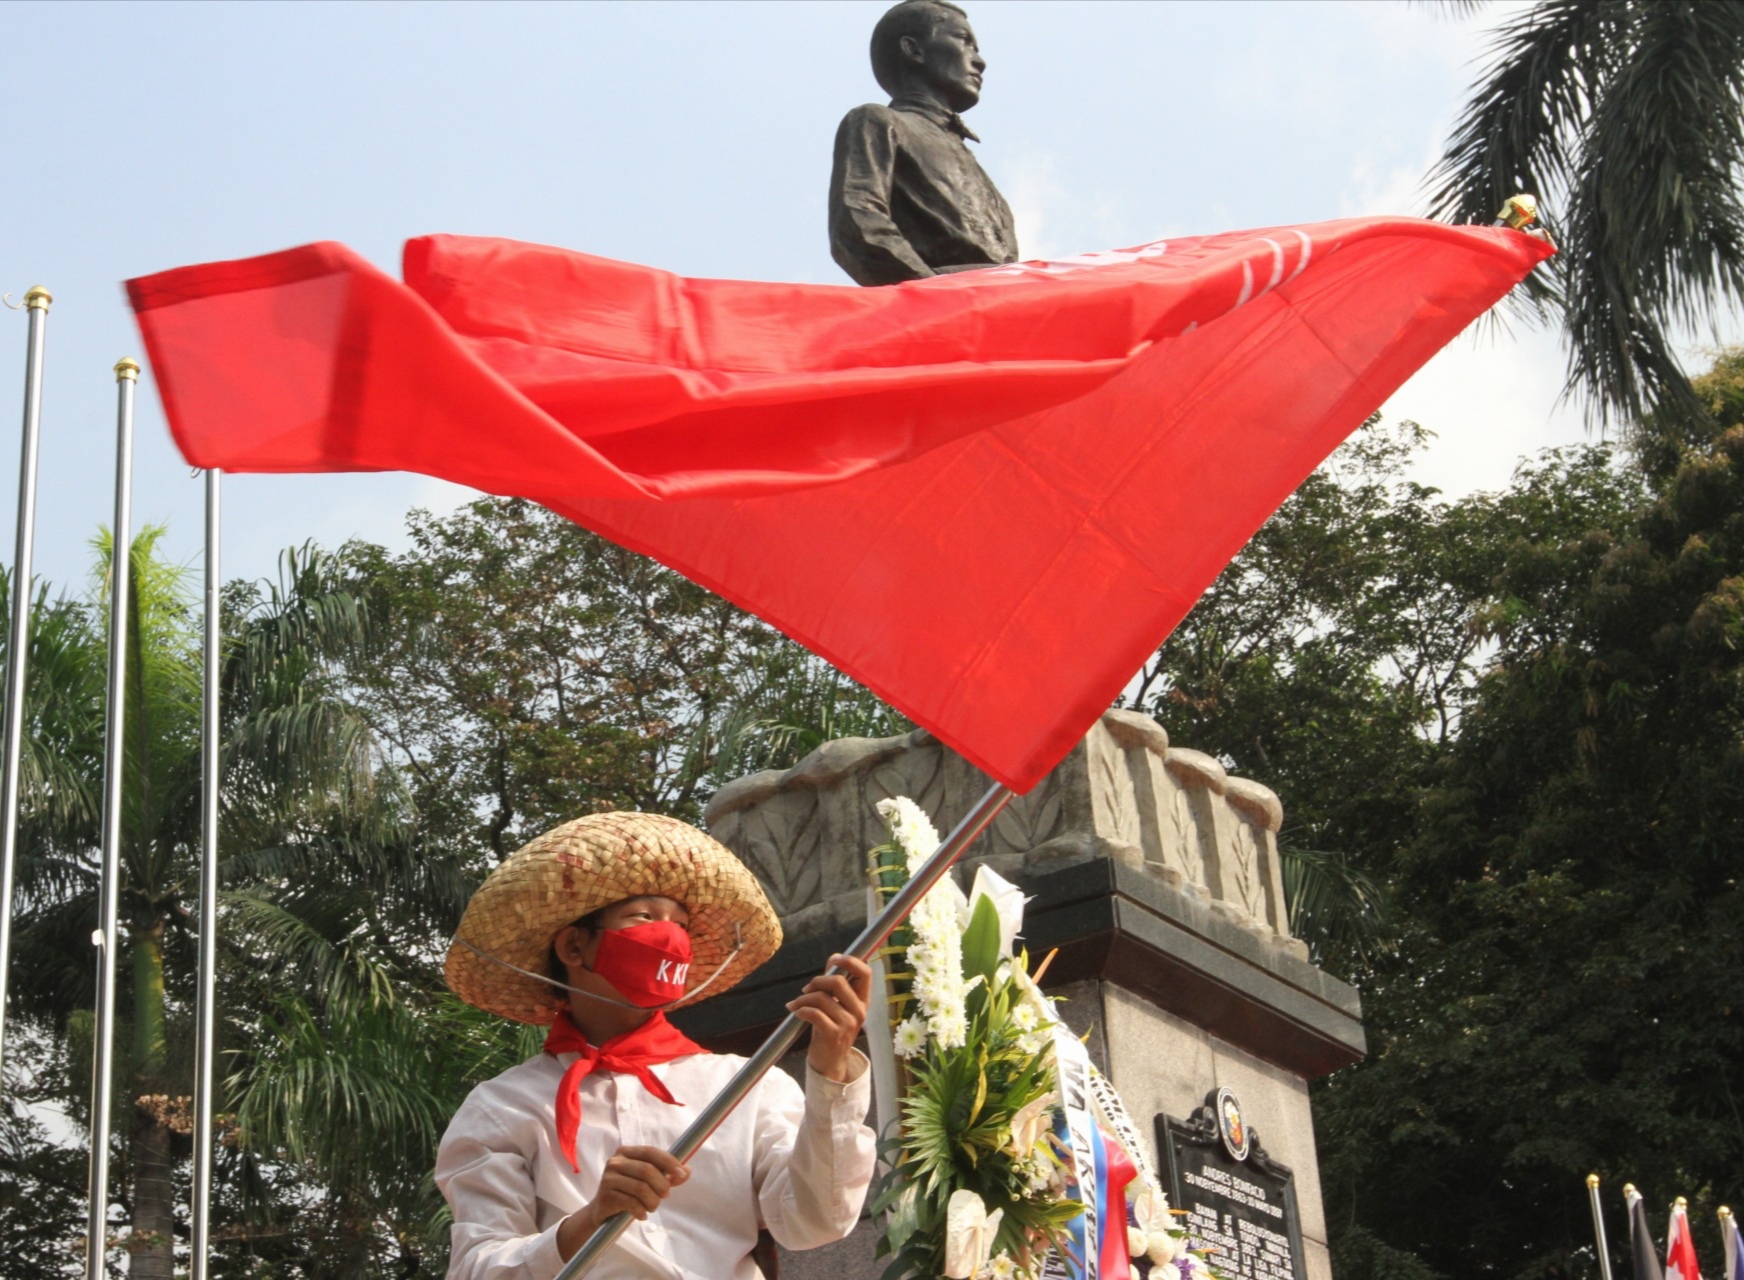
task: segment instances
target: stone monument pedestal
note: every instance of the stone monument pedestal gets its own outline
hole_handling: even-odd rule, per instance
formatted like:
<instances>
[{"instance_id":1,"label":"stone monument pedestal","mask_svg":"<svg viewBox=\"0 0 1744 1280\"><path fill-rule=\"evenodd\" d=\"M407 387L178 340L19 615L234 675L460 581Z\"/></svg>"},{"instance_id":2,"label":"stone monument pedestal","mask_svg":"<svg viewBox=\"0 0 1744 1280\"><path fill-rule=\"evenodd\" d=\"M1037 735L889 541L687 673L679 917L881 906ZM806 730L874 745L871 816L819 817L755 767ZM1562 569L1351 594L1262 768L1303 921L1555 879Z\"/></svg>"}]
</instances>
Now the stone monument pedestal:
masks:
<instances>
[{"instance_id":1,"label":"stone monument pedestal","mask_svg":"<svg viewBox=\"0 0 1744 1280\"><path fill-rule=\"evenodd\" d=\"M1221 1243L1220 1264L1242 1278L1331 1280L1307 1082L1360 1059L1366 1051L1357 992L1309 963L1305 946L1290 936L1275 836L1283 817L1277 797L1253 781L1232 777L1210 756L1170 745L1162 726L1138 713L1112 710L1040 785L1010 804L955 872L965 888L982 861L1030 894L1024 938L1033 960L1059 949L1043 983L1121 1095L1177 1208L1199 1209L1193 1225ZM787 938L777 957L738 988L675 1018L689 1034L714 1048L748 1053L785 1014L784 1003L865 925L865 853L886 838L876 801L907 794L946 832L987 788L990 780L921 730L899 737L831 741L790 770L757 773L723 786L707 810L707 827L757 873L782 919ZM783 1257L784 1280L873 1280L883 1268L871 1260L875 1228L865 1222L855 1236L831 1248ZM1254 1155L1235 1163L1200 1110L1218 1089L1235 1095ZM1231 1265L1263 1235L1268 1260Z\"/></svg>"}]
</instances>

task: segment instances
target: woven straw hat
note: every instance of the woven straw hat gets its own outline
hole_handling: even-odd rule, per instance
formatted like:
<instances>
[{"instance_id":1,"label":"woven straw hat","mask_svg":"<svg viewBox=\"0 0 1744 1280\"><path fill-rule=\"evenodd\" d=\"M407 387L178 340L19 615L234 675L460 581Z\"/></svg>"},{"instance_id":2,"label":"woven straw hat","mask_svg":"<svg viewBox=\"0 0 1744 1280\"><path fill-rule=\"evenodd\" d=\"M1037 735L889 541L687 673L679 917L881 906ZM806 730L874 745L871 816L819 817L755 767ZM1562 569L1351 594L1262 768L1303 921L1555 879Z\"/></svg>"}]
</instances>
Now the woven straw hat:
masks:
<instances>
[{"instance_id":1,"label":"woven straw hat","mask_svg":"<svg viewBox=\"0 0 1744 1280\"><path fill-rule=\"evenodd\" d=\"M744 947L698 999L726 991L772 956L783 938L777 916L751 872L725 847L702 831L675 819L651 813L615 812L582 817L542 834L499 865L471 898L447 956L444 972L450 989L473 1006L525 1023L551 1024L567 998L548 984L492 962L491 957L532 973L545 973L553 934L580 917L626 898L657 895L673 898L687 907L693 952L688 989L701 988L736 946L735 924Z\"/></svg>"}]
</instances>

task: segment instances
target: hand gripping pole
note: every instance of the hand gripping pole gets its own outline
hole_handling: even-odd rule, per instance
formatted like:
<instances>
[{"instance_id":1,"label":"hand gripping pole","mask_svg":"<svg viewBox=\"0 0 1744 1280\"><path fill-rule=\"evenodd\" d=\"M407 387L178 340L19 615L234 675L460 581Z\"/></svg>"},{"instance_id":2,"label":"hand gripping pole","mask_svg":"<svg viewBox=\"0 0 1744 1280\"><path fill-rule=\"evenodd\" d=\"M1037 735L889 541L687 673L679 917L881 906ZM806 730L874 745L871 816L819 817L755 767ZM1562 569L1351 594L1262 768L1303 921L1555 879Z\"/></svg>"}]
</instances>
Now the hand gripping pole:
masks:
<instances>
[{"instance_id":1,"label":"hand gripping pole","mask_svg":"<svg viewBox=\"0 0 1744 1280\"><path fill-rule=\"evenodd\" d=\"M910 913L918 902L946 873L1015 795L1004 785L995 782L883 910L853 942L844 954L868 961ZM681 1162L688 1161L759 1081L793 1045L807 1025L790 1013L730 1082L704 1109L673 1145L670 1153ZM588 1272L633 1219L628 1212L620 1213L605 1221L558 1273L557 1280L576 1280Z\"/></svg>"}]
</instances>

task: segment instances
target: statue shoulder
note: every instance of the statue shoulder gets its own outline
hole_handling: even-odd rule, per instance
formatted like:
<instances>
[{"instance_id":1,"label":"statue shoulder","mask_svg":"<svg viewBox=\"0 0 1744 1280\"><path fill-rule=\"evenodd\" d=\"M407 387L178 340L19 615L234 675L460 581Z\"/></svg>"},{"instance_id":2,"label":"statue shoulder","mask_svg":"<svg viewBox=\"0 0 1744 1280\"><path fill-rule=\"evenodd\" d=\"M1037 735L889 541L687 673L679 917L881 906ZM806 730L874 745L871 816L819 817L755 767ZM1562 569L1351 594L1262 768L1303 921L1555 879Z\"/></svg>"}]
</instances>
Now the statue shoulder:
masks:
<instances>
[{"instance_id":1,"label":"statue shoulder","mask_svg":"<svg viewBox=\"0 0 1744 1280\"><path fill-rule=\"evenodd\" d=\"M874 129L890 129L895 125L898 113L887 105L874 103L867 103L852 109L845 114L838 132L859 131Z\"/></svg>"}]
</instances>

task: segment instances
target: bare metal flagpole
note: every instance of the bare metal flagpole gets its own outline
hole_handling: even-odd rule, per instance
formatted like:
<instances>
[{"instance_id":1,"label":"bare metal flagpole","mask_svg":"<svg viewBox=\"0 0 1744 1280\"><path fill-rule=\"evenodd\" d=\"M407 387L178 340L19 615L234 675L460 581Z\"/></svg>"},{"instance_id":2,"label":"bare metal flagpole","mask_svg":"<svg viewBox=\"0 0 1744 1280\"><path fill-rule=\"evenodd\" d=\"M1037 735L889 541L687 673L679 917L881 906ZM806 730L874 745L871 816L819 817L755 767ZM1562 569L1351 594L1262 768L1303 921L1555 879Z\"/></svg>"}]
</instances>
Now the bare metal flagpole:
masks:
<instances>
[{"instance_id":1,"label":"bare metal flagpole","mask_svg":"<svg viewBox=\"0 0 1744 1280\"><path fill-rule=\"evenodd\" d=\"M6 685L0 783L0 1048L3 1052L20 781L19 777L29 639L38 450L44 338L52 294L39 284L26 291L24 301L29 323L16 544L11 590L12 615L8 639Z\"/></svg>"},{"instance_id":2,"label":"bare metal flagpole","mask_svg":"<svg viewBox=\"0 0 1744 1280\"><path fill-rule=\"evenodd\" d=\"M1737 1280L1744 1262L1739 1256L1738 1245L1739 1241L1738 1233L1733 1221L1733 1213L1728 1206L1722 1205L1716 1211L1723 1240L1725 1264L1725 1280Z\"/></svg>"},{"instance_id":3,"label":"bare metal flagpole","mask_svg":"<svg viewBox=\"0 0 1744 1280\"><path fill-rule=\"evenodd\" d=\"M911 912L922 896L935 885L1015 795L1005 784L995 783L878 915L843 953L867 961ZM670 1153L683 1163L697 1151L758 1082L794 1044L806 1025L791 1013L677 1140ZM556 1280L576 1280L587 1273L632 1221L630 1213L619 1213L603 1223L559 1272Z\"/></svg>"},{"instance_id":4,"label":"bare metal flagpole","mask_svg":"<svg viewBox=\"0 0 1744 1280\"><path fill-rule=\"evenodd\" d=\"M1599 1193L1600 1177L1596 1173L1588 1175L1586 1179L1594 1225L1601 1280L1612 1280L1612 1271L1607 1237L1602 1214Z\"/></svg>"},{"instance_id":5,"label":"bare metal flagpole","mask_svg":"<svg viewBox=\"0 0 1744 1280\"><path fill-rule=\"evenodd\" d=\"M113 1057L122 823L126 766L124 728L131 561L131 488L135 391L141 366L133 358L124 358L113 367L117 382L117 429L116 480L110 573L110 600L99 926L92 939L97 951L96 1020L91 1092L88 1224L86 1250L86 1280L105 1280L106 1263Z\"/></svg>"},{"instance_id":6,"label":"bare metal flagpole","mask_svg":"<svg viewBox=\"0 0 1744 1280\"><path fill-rule=\"evenodd\" d=\"M214 1108L215 988L219 834L220 740L220 595L221 472L213 468L205 471L204 640L204 671L202 748L202 848L198 959L191 1233L191 1280L207 1280L209 1261L210 1206L214 1156L212 1126Z\"/></svg>"}]
</instances>

